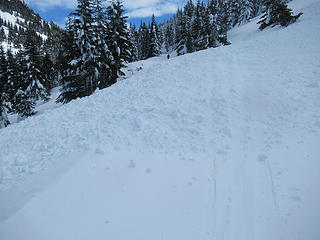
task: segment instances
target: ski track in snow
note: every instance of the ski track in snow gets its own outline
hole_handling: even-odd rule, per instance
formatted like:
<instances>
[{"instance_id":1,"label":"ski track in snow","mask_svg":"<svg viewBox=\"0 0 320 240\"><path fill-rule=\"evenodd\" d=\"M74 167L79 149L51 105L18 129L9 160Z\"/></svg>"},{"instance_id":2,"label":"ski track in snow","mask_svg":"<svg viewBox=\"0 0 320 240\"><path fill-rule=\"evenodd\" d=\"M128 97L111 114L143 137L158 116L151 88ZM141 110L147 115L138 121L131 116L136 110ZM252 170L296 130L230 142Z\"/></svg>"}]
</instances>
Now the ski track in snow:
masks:
<instances>
[{"instance_id":1,"label":"ski track in snow","mask_svg":"<svg viewBox=\"0 0 320 240\"><path fill-rule=\"evenodd\" d=\"M298 22L286 28L277 27L260 32L254 22L232 30L230 37L232 45L203 51L167 60L164 56L129 64L128 77L110 88L97 92L93 96L75 101L61 107L49 104L40 106L38 115L0 131L0 239L6 240L21 239L130 239L180 239L255 240L272 239L279 240L320 239L318 224L320 217L318 202L319 195L320 89L320 50L318 43L320 36L319 16L320 4L317 0L296 0L290 4L297 12L301 10L305 13Z\"/></svg>"}]
</instances>

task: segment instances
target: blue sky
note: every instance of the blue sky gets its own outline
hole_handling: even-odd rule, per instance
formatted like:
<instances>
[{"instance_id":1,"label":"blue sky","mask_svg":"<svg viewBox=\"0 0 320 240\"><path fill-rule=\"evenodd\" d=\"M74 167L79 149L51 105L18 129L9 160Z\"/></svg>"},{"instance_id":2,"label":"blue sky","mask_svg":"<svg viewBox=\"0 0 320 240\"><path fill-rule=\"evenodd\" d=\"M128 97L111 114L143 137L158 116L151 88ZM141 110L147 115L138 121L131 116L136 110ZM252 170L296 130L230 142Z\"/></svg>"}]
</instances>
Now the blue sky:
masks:
<instances>
[{"instance_id":1,"label":"blue sky","mask_svg":"<svg viewBox=\"0 0 320 240\"><path fill-rule=\"evenodd\" d=\"M176 12L177 8L183 6L187 0L122 0L130 20L128 21L138 26L140 25L141 20L148 23L152 14L155 14L156 18L159 23L163 22L170 18ZM29 7L31 8L42 17L48 21L52 20L60 26L64 26L65 20L69 13L75 9L78 0L25 0Z\"/></svg>"}]
</instances>

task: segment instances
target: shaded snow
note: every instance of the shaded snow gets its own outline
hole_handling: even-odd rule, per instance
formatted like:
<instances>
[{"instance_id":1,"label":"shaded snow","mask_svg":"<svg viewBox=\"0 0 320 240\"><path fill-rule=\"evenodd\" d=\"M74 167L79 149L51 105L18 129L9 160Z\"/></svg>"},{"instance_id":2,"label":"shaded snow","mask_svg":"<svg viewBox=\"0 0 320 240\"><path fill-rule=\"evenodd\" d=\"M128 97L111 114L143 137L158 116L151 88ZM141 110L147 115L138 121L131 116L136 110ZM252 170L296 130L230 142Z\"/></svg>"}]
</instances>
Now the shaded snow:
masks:
<instances>
[{"instance_id":1,"label":"shaded snow","mask_svg":"<svg viewBox=\"0 0 320 240\"><path fill-rule=\"evenodd\" d=\"M4 12L0 10L0 16L3 20L8 22L12 24L12 25L16 25L17 21L17 19L21 20L21 18L17 18L17 17L7 12Z\"/></svg>"},{"instance_id":2,"label":"shaded snow","mask_svg":"<svg viewBox=\"0 0 320 240\"><path fill-rule=\"evenodd\" d=\"M67 239L172 239L219 239L238 240L301 239L320 240L319 219L320 140L320 49L318 43L320 37L319 20L320 2L315 0L296 0L290 4L297 12L301 10L305 13L298 22L286 28L277 27L260 32L255 22L237 28L230 33L231 46L207 50L167 60L164 56L131 64L127 70L128 78L105 90L96 92L93 96L74 101L67 105L44 111L38 115L0 131L0 240L27 239Z\"/></svg>"}]
</instances>

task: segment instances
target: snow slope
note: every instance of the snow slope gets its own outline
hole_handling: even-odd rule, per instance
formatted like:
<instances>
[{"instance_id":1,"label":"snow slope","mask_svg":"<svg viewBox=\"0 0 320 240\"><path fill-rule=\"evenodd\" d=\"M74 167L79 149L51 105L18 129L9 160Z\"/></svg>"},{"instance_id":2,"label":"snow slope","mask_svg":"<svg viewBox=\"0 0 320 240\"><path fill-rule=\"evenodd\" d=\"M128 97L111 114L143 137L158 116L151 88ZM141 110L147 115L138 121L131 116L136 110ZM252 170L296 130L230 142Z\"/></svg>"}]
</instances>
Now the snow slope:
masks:
<instances>
[{"instance_id":1,"label":"snow slope","mask_svg":"<svg viewBox=\"0 0 320 240\"><path fill-rule=\"evenodd\" d=\"M53 109L2 130L0 136L0 240L26 239L35 240L127 239L192 240L197 239L238 240L301 239L316 240L320 239L319 181L320 177L320 48L318 42L320 38L320 2L316 0L296 0L290 3L295 10L305 12L300 21L286 28L275 27L259 33L255 21L230 32L231 46L203 51L167 60L163 57L132 64L130 69L143 68L132 76L105 90L96 92L93 96Z\"/></svg>"}]
</instances>

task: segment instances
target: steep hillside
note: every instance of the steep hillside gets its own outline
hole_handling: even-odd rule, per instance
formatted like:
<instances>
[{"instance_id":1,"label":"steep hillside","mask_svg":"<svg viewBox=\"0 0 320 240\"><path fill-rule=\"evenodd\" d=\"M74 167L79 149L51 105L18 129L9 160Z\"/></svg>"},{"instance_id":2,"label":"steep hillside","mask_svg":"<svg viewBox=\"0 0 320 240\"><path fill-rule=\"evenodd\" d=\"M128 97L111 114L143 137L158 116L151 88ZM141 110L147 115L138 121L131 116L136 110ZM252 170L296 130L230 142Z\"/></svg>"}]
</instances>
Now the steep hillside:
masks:
<instances>
[{"instance_id":1,"label":"steep hillside","mask_svg":"<svg viewBox=\"0 0 320 240\"><path fill-rule=\"evenodd\" d=\"M59 39L61 38L63 30L52 22L48 23L32 10L23 2L19 0L0 0L0 45L4 46L5 51L10 48L15 52L20 49L22 49L25 43L28 31L30 31L33 33L35 42L43 52L47 52L55 59L57 53L59 48Z\"/></svg>"},{"instance_id":2,"label":"steep hillside","mask_svg":"<svg viewBox=\"0 0 320 240\"><path fill-rule=\"evenodd\" d=\"M214 239L223 240L280 240L320 239L319 221L320 137L320 48L318 43L320 36L320 2L316 0L294 0L290 7L305 13L298 22L286 28L276 27L260 32L255 21L233 30L230 34L232 45L172 58L159 57L131 64L129 69L140 69L130 77L89 97L73 101L69 104L50 110L0 131L0 240L24 239L41 240L135 239L144 240L156 239L177 240Z\"/></svg>"}]
</instances>

